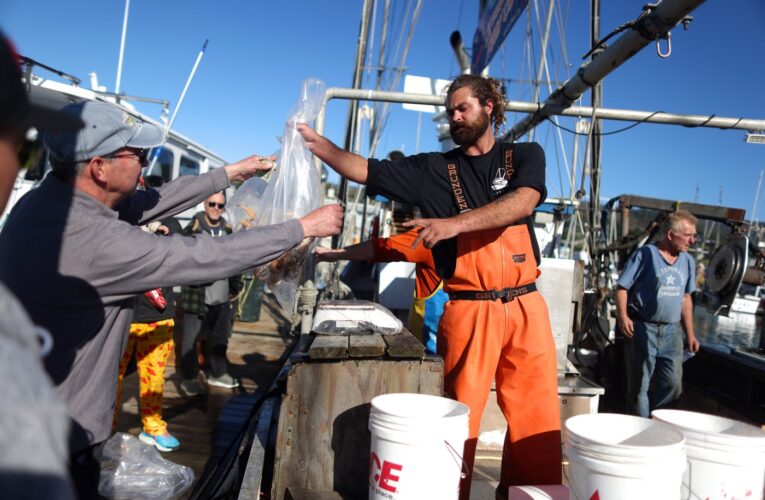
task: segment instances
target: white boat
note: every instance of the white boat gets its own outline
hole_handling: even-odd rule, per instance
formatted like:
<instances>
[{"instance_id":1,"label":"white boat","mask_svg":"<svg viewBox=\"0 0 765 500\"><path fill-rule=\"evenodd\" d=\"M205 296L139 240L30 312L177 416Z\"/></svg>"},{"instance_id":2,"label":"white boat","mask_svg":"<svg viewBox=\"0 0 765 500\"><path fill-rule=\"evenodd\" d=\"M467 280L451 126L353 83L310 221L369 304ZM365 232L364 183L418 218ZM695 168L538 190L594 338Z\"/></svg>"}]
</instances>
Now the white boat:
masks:
<instances>
[{"instance_id":1,"label":"white boat","mask_svg":"<svg viewBox=\"0 0 765 500\"><path fill-rule=\"evenodd\" d=\"M128 101L129 97L115 95L98 86L97 78L91 73L91 89L80 87L77 79L40 65L70 80L70 84L29 72L28 82L23 82L29 86L31 98L63 106L69 103L86 100L96 100L110 103L148 122L166 129L166 101L151 99L135 98L164 104L164 111L158 120L140 112ZM144 172L144 176L153 175L156 182L167 182L183 175L199 175L227 164L223 158L211 150L170 128L165 144L151 153L150 157L157 153L157 159L150 172ZM22 167L18 175L6 209L0 217L0 228L4 223L7 216L15 203L27 192L37 186L50 169L47 153L39 137L35 139L27 161ZM198 210L196 206L177 216L182 224L193 216ZM27 60L32 69L36 69L35 61Z\"/></svg>"}]
</instances>

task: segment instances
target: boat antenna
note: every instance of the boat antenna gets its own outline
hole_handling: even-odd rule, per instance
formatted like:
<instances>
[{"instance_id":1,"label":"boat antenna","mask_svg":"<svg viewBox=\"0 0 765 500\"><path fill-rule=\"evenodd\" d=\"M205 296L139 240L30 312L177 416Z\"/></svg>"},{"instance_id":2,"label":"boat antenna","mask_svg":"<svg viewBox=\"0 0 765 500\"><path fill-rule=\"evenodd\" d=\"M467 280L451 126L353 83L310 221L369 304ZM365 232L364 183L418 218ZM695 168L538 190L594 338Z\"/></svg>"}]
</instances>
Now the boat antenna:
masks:
<instances>
[{"instance_id":1,"label":"boat antenna","mask_svg":"<svg viewBox=\"0 0 765 500\"><path fill-rule=\"evenodd\" d=\"M127 27L128 18L129 10L130 0L126 0L123 22L120 47L116 80L115 89L116 97L118 104L120 100L119 96L121 81L122 69Z\"/></svg>"},{"instance_id":2,"label":"boat antenna","mask_svg":"<svg viewBox=\"0 0 765 500\"><path fill-rule=\"evenodd\" d=\"M177 104L170 119L165 126L165 141L167 140L167 136L175 120L179 110L183 102L188 89L194 77L210 39L206 39L197 57L180 96ZM148 176L152 170L163 147L161 144L159 147L155 148L154 153L150 164L146 171Z\"/></svg>"},{"instance_id":3,"label":"boat antenna","mask_svg":"<svg viewBox=\"0 0 765 500\"><path fill-rule=\"evenodd\" d=\"M757 215L758 201L762 184L763 178L765 171L761 169L753 203L753 205L750 219L750 223L748 232L747 237L751 238L752 229L754 228L757 223Z\"/></svg>"}]
</instances>

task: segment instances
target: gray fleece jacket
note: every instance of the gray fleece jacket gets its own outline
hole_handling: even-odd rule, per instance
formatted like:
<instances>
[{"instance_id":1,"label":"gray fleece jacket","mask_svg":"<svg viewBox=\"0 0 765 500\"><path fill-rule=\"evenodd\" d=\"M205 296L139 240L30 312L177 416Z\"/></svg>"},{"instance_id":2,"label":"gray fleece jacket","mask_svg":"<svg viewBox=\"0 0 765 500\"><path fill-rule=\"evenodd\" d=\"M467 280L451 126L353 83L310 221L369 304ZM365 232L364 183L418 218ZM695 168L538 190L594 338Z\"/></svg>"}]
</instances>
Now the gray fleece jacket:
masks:
<instances>
[{"instance_id":1,"label":"gray fleece jacket","mask_svg":"<svg viewBox=\"0 0 765 500\"><path fill-rule=\"evenodd\" d=\"M47 328L54 338L54 349L45 361L45 366L74 421L69 450L74 453L108 438L115 401L118 364L127 339L133 296L158 287L207 283L233 275L274 259L303 239L302 225L296 220L277 225L255 228L219 238L199 238L176 235L163 237L143 231L137 226L187 210L230 184L225 170L221 168L200 176L185 176L167 184L158 190L140 191L127 199L115 211L51 175L17 203L0 235L0 278L19 299L35 323Z\"/></svg>"},{"instance_id":2,"label":"gray fleece jacket","mask_svg":"<svg viewBox=\"0 0 765 500\"><path fill-rule=\"evenodd\" d=\"M0 285L0 381L0 468L0 497L17 499L49 499L70 500L75 498L67 467L68 457L67 442L69 422L64 404L57 398L50 380L44 370L40 354L40 348L33 324L21 305L4 286Z\"/></svg>"}]
</instances>

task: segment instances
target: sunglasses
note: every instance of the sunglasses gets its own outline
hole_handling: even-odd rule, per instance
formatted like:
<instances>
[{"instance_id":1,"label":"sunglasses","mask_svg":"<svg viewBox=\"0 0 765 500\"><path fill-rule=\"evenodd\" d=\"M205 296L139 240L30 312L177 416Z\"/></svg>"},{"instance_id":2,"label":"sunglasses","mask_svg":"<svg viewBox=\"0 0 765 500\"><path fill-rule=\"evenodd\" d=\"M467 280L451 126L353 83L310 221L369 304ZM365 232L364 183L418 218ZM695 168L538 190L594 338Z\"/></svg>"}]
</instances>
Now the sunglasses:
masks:
<instances>
[{"instance_id":1,"label":"sunglasses","mask_svg":"<svg viewBox=\"0 0 765 500\"><path fill-rule=\"evenodd\" d=\"M148 158L149 150L143 149L138 152L127 152L105 156L104 158L116 159L121 158L127 158L134 157L139 163L143 168L149 165Z\"/></svg>"},{"instance_id":2,"label":"sunglasses","mask_svg":"<svg viewBox=\"0 0 765 500\"><path fill-rule=\"evenodd\" d=\"M225 203L208 202L207 205L211 208L213 208L218 207L216 208L222 209L225 207Z\"/></svg>"}]
</instances>

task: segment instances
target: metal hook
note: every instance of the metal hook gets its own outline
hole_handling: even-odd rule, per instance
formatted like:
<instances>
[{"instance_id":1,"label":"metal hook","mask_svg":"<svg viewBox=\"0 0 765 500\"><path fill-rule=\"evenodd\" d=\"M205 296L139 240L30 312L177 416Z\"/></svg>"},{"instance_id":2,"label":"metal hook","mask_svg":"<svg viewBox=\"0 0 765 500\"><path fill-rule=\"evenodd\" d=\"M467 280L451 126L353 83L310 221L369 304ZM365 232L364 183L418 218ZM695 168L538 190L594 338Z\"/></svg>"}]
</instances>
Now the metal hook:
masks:
<instances>
[{"instance_id":1,"label":"metal hook","mask_svg":"<svg viewBox=\"0 0 765 500\"><path fill-rule=\"evenodd\" d=\"M657 55L661 58L668 58L671 54L671 31L666 34L667 45L667 49L666 53L662 53L660 43L661 38L656 38L656 43Z\"/></svg>"}]
</instances>

